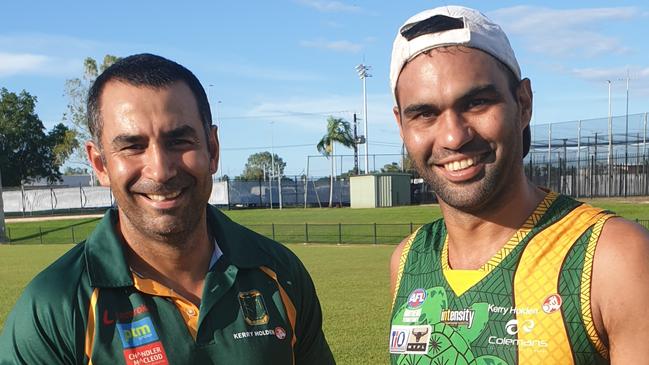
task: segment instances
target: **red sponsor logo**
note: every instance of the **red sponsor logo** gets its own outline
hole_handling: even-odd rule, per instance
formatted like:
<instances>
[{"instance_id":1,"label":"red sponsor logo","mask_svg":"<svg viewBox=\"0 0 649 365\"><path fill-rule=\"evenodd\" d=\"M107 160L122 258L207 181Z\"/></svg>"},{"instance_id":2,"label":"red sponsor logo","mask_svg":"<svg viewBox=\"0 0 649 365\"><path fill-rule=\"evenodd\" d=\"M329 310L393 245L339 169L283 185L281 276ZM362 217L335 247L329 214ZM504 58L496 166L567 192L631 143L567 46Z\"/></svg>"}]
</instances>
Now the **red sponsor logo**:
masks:
<instances>
[{"instance_id":1,"label":"red sponsor logo","mask_svg":"<svg viewBox=\"0 0 649 365\"><path fill-rule=\"evenodd\" d=\"M108 315L108 311L106 310L104 310L103 315L103 323L106 325L110 325L114 323L115 322L114 320L109 318Z\"/></svg>"},{"instance_id":2,"label":"red sponsor logo","mask_svg":"<svg viewBox=\"0 0 649 365\"><path fill-rule=\"evenodd\" d=\"M542 308L545 313L548 314L558 311L561 307L562 303L562 297L558 294L550 294L544 301L542 305Z\"/></svg>"},{"instance_id":3,"label":"red sponsor logo","mask_svg":"<svg viewBox=\"0 0 649 365\"><path fill-rule=\"evenodd\" d=\"M128 322L136 316L140 314L145 313L149 311L147 307L143 304L131 310L123 312L115 312L114 315L119 322ZM105 325L111 325L115 323L115 319L110 318L108 310L104 310L102 320Z\"/></svg>"},{"instance_id":4,"label":"red sponsor logo","mask_svg":"<svg viewBox=\"0 0 649 365\"><path fill-rule=\"evenodd\" d=\"M278 326L274 329L275 335L279 340L283 340L286 336L286 332L283 328Z\"/></svg>"},{"instance_id":5,"label":"red sponsor logo","mask_svg":"<svg viewBox=\"0 0 649 365\"><path fill-rule=\"evenodd\" d=\"M126 363L126 365L168 365L169 363L163 346L159 340L153 343L129 349L125 349L123 352Z\"/></svg>"}]
</instances>

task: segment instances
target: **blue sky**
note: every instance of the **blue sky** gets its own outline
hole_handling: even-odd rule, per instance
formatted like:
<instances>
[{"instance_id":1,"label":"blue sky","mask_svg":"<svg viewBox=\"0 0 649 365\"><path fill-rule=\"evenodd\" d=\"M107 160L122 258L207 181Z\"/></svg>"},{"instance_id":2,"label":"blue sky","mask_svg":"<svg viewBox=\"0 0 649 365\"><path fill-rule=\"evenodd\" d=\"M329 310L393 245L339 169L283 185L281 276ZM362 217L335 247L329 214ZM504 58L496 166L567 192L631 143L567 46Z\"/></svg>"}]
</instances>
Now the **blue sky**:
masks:
<instances>
[{"instance_id":1,"label":"blue sky","mask_svg":"<svg viewBox=\"0 0 649 365\"><path fill-rule=\"evenodd\" d=\"M640 1L587 1L534 1L523 3L508 1L461 1L454 3L435 1L352 1L309 0L177 2L165 1L118 1L102 2L82 1L4 1L0 16L0 86L16 92L24 89L38 97L37 112L48 128L61 121L67 102L63 94L65 79L81 76L83 59L88 56L100 59L107 53L122 56L143 52L156 53L183 64L196 74L208 92L214 113L221 125L222 173L234 176L240 173L249 154L272 149L287 162L286 174L302 174L305 169L307 155L318 155L315 145L324 133L327 115L351 120L354 112L362 116L362 84L353 68L360 63L370 64L372 77L367 79L370 154L399 154L402 146L391 111L392 103L388 79L390 51L396 30L410 16L429 7L453 4L475 7L499 23L508 34L525 76L532 80L535 101L534 124L604 117L608 114L608 80L612 80L612 107L614 116L625 113L625 77L628 68L630 75L629 113L649 112L649 6ZM310 174L328 175L327 160L318 158L310 161ZM376 158L376 167L398 159L397 155ZM351 169L351 159L344 158L342 169Z\"/></svg>"}]
</instances>

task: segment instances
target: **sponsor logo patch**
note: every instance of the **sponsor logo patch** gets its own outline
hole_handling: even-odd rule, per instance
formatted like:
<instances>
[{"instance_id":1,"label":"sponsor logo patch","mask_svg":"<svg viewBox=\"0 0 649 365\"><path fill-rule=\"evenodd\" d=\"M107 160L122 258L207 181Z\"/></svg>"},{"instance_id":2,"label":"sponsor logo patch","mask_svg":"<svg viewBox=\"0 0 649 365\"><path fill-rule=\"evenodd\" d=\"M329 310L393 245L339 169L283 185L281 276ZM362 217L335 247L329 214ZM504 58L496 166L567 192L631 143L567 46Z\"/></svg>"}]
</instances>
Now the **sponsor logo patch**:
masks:
<instances>
[{"instance_id":1,"label":"sponsor logo patch","mask_svg":"<svg viewBox=\"0 0 649 365\"><path fill-rule=\"evenodd\" d=\"M279 327L276 327L274 331L275 331L275 335L279 340L283 340L286 336L286 332L283 328L278 326Z\"/></svg>"},{"instance_id":2,"label":"sponsor logo patch","mask_svg":"<svg viewBox=\"0 0 649 365\"><path fill-rule=\"evenodd\" d=\"M468 328L472 328L473 320L475 316L475 311L471 309L453 310L446 309L441 312L441 316L440 321L450 326L456 327L462 325L466 326Z\"/></svg>"},{"instance_id":3,"label":"sponsor logo patch","mask_svg":"<svg viewBox=\"0 0 649 365\"><path fill-rule=\"evenodd\" d=\"M161 342L157 340L156 342L146 345L124 350L124 355L127 365L169 365L167 357Z\"/></svg>"},{"instance_id":4,"label":"sponsor logo patch","mask_svg":"<svg viewBox=\"0 0 649 365\"><path fill-rule=\"evenodd\" d=\"M522 331L524 333L531 333L536 323L532 320L527 320L521 323L519 327L519 322L516 318L506 322L505 329L508 334L513 336Z\"/></svg>"},{"instance_id":5,"label":"sponsor logo patch","mask_svg":"<svg viewBox=\"0 0 649 365\"><path fill-rule=\"evenodd\" d=\"M513 314L514 315L535 315L540 311L536 308L527 308L507 307L497 306L489 303L488 308L488 312L498 314L504 316Z\"/></svg>"},{"instance_id":6,"label":"sponsor logo patch","mask_svg":"<svg viewBox=\"0 0 649 365\"><path fill-rule=\"evenodd\" d=\"M424 325L420 326L391 326L390 343L390 353L401 354L427 354L432 327L428 325Z\"/></svg>"},{"instance_id":7,"label":"sponsor logo patch","mask_svg":"<svg viewBox=\"0 0 649 365\"><path fill-rule=\"evenodd\" d=\"M238 332L233 334L233 338L236 340L249 338L252 337L275 336L276 338L277 334L276 330L278 329L272 330L274 329L265 329L263 330L248 331Z\"/></svg>"},{"instance_id":8,"label":"sponsor logo patch","mask_svg":"<svg viewBox=\"0 0 649 365\"><path fill-rule=\"evenodd\" d=\"M131 348L140 346L154 342L159 340L158 336L156 332L150 317L146 317L137 321L126 323L117 323L116 326L117 329L124 348Z\"/></svg>"},{"instance_id":9,"label":"sponsor logo patch","mask_svg":"<svg viewBox=\"0 0 649 365\"><path fill-rule=\"evenodd\" d=\"M412 291L408 298L407 307L410 309L416 309L420 307L425 301L427 296L427 294L425 290L421 288L419 288Z\"/></svg>"},{"instance_id":10,"label":"sponsor logo patch","mask_svg":"<svg viewBox=\"0 0 649 365\"><path fill-rule=\"evenodd\" d=\"M137 307L131 310L123 312L116 312L112 313L107 310L104 310L102 318L103 325L111 325L115 323L115 318L119 322L127 322L132 320L136 316L140 314L146 313L150 310L143 304L142 304Z\"/></svg>"},{"instance_id":11,"label":"sponsor logo patch","mask_svg":"<svg viewBox=\"0 0 649 365\"><path fill-rule=\"evenodd\" d=\"M542 305L542 309L546 314L550 314L557 311L561 308L562 302L562 297L558 294L550 294L544 301Z\"/></svg>"},{"instance_id":12,"label":"sponsor logo patch","mask_svg":"<svg viewBox=\"0 0 649 365\"><path fill-rule=\"evenodd\" d=\"M403 322L409 323L416 322L418 321L422 311L421 309L405 309L403 317Z\"/></svg>"},{"instance_id":13,"label":"sponsor logo patch","mask_svg":"<svg viewBox=\"0 0 649 365\"><path fill-rule=\"evenodd\" d=\"M253 326L267 324L269 319L263 296L258 290L251 290L251 291L239 293L239 301L245 320L247 324Z\"/></svg>"}]
</instances>

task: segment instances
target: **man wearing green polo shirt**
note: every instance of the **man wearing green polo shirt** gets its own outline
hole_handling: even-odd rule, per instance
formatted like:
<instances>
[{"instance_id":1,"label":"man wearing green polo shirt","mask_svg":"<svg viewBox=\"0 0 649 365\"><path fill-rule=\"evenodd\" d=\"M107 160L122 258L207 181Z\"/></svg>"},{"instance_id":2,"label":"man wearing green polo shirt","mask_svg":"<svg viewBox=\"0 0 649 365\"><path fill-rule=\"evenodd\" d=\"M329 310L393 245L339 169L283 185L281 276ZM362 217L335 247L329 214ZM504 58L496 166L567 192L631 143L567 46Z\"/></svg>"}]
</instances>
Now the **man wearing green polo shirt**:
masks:
<instances>
[{"instance_id":1,"label":"man wearing green polo shirt","mask_svg":"<svg viewBox=\"0 0 649 365\"><path fill-rule=\"evenodd\" d=\"M302 263L286 248L231 221L216 209L207 204L212 188L211 176L217 169L219 147L206 94L197 78L183 66L155 55L141 54L121 59L98 77L90 91L88 100L89 126L93 139L86 147L89 159L102 185L110 186L119 208L109 210L89 238L71 250L37 276L28 286L8 318L0 338L0 364L335 364L321 328L322 314L313 284Z\"/></svg>"}]
</instances>

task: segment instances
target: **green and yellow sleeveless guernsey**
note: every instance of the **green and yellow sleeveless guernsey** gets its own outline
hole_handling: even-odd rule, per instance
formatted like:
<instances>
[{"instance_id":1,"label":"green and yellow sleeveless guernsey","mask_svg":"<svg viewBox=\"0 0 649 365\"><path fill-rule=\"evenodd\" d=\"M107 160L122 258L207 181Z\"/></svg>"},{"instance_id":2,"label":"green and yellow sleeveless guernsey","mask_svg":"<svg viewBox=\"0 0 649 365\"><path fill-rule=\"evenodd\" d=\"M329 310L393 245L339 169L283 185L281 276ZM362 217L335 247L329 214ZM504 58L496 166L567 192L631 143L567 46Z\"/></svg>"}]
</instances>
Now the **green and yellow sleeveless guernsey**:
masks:
<instances>
[{"instance_id":1,"label":"green and yellow sleeveless guernsey","mask_svg":"<svg viewBox=\"0 0 649 365\"><path fill-rule=\"evenodd\" d=\"M604 223L613 214L549 192L525 223L501 249L480 270L453 270L449 267L447 238L444 220L439 220L422 227L411 236L404 247L399 266L389 342L391 363L400 365L455 364L495 365L568 364L607 364L607 351L593 325L590 302L591 276L595 248Z\"/></svg>"},{"instance_id":2,"label":"green and yellow sleeveless guernsey","mask_svg":"<svg viewBox=\"0 0 649 365\"><path fill-rule=\"evenodd\" d=\"M335 364L334 360L321 329L322 321L321 310L312 281L299 259L285 247L233 222L213 207L207 207L208 225L223 254L207 273L200 307L157 282L140 276L130 270L124 258L123 242L114 229L117 217L116 210L110 210L88 239L71 250L37 276L26 288L6 322L0 338L0 365L103 364L153 365L208 364Z\"/></svg>"}]
</instances>

